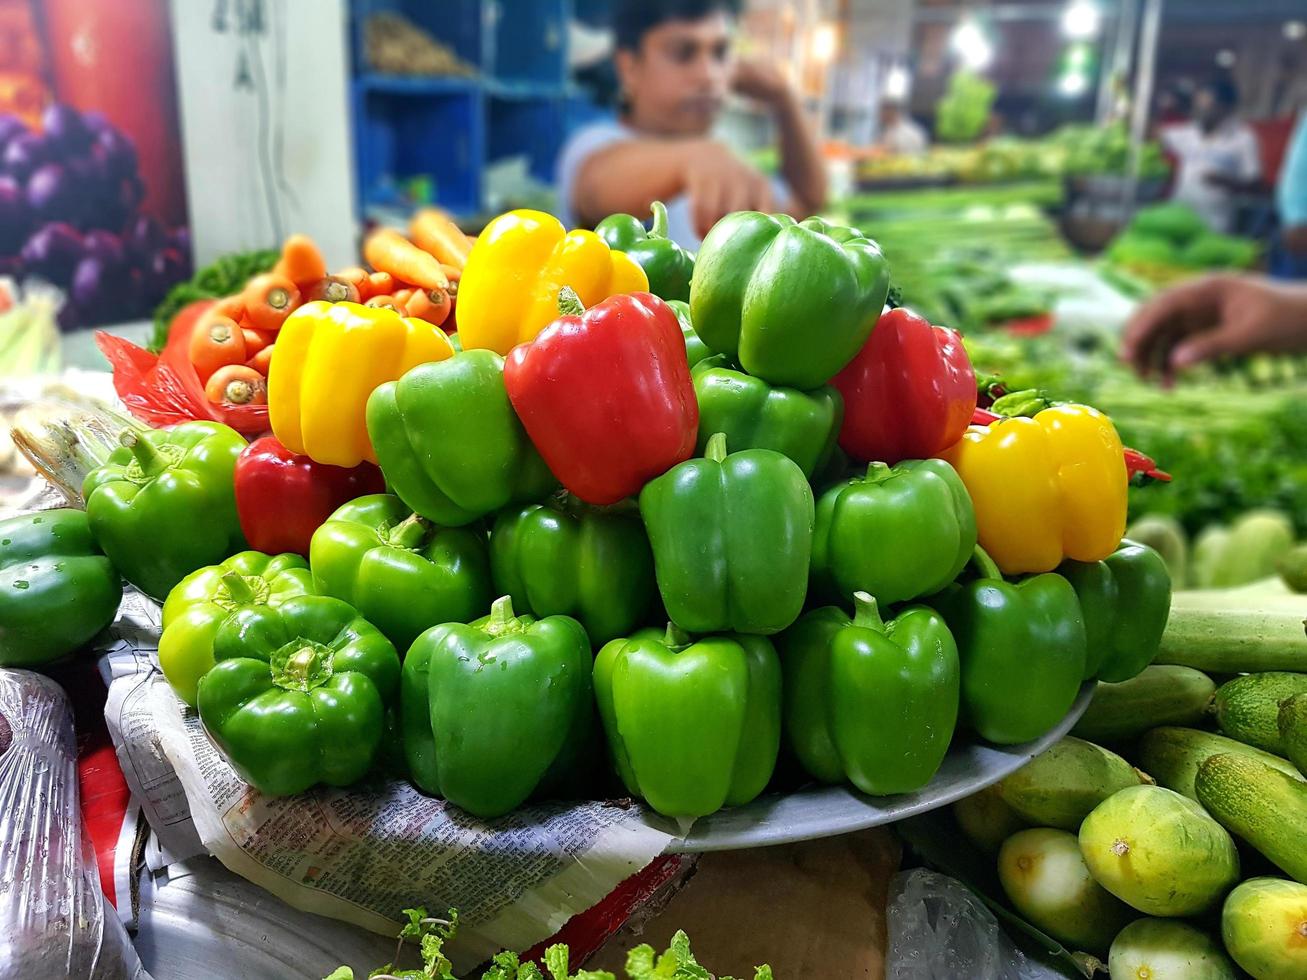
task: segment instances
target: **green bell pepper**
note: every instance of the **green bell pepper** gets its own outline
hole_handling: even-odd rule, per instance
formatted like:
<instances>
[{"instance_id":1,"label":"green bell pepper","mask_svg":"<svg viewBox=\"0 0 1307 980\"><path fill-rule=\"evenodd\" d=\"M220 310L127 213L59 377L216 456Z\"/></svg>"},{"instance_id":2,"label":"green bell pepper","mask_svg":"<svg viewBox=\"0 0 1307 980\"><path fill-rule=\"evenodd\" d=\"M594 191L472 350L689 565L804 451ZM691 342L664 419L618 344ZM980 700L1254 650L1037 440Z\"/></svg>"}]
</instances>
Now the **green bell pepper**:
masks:
<instances>
[{"instance_id":1,"label":"green bell pepper","mask_svg":"<svg viewBox=\"0 0 1307 980\"><path fill-rule=\"evenodd\" d=\"M590 643L580 623L568 616L515 617L509 596L495 600L490 615L469 625L449 623L430 629L415 642L403 664L401 716L404 746L413 782L423 791L443 798L480 818L504 815L529 799L562 791L582 773L594 730Z\"/></svg>"},{"instance_id":2,"label":"green bell pepper","mask_svg":"<svg viewBox=\"0 0 1307 980\"><path fill-rule=\"evenodd\" d=\"M120 446L104 465L89 472L82 486L90 527L100 547L127 580L150 597L162 601L184 576L199 568L217 563L245 548L234 497L234 466L246 442L236 431L213 421L192 421L167 430L123 433Z\"/></svg>"},{"instance_id":3,"label":"green bell pepper","mask_svg":"<svg viewBox=\"0 0 1307 980\"><path fill-rule=\"evenodd\" d=\"M198 682L198 711L205 729L239 775L264 794L275 796L297 794L317 784L349 786L369 774L382 752L388 713L398 702L401 667L394 645L345 602L326 596L297 596L276 607L253 607L236 611L215 632L213 647L216 664Z\"/></svg>"},{"instance_id":4,"label":"green bell pepper","mask_svg":"<svg viewBox=\"0 0 1307 980\"><path fill-rule=\"evenodd\" d=\"M486 536L481 524L452 528L438 527L413 512L395 495L380 494L361 497L340 506L312 536L310 557L316 591L348 602L404 652L423 631L440 623L469 621L482 613L491 599L491 576Z\"/></svg>"},{"instance_id":5,"label":"green bell pepper","mask_svg":"<svg viewBox=\"0 0 1307 980\"><path fill-rule=\"evenodd\" d=\"M972 502L957 472L944 460L905 461L892 467L873 461L864 473L829 488L817 501L811 569L816 590L849 601L858 590L868 592L883 604L897 603L937 592L953 581L969 561L976 546L977 532Z\"/></svg>"},{"instance_id":6,"label":"green bell pepper","mask_svg":"<svg viewBox=\"0 0 1307 980\"><path fill-rule=\"evenodd\" d=\"M713 354L698 336L693 329L688 302L673 300L666 303L673 310L681 327L687 350L687 358L691 368Z\"/></svg>"},{"instance_id":7,"label":"green bell pepper","mask_svg":"<svg viewBox=\"0 0 1307 980\"><path fill-rule=\"evenodd\" d=\"M781 667L771 641L760 636L722 635L700 638L696 643L670 623L665 632L649 628L605 644L594 661L594 691L613 762L628 791L665 816L684 819L705 816L724 807L747 804L764 790L776 765L781 733Z\"/></svg>"},{"instance_id":8,"label":"green bell pepper","mask_svg":"<svg viewBox=\"0 0 1307 980\"><path fill-rule=\"evenodd\" d=\"M243 551L219 564L200 569L187 576L170 592L163 606L162 621L163 630L158 643L158 657L164 676L179 698L192 707L196 704L198 682L214 665L213 643L218 630L227 619L238 611L244 612L246 620L274 615L273 610L293 597L314 593L312 578L305 560L297 554L268 555L254 551Z\"/></svg>"},{"instance_id":9,"label":"green bell pepper","mask_svg":"<svg viewBox=\"0 0 1307 980\"><path fill-rule=\"evenodd\" d=\"M463 526L512 502L541 500L557 483L529 439L508 398L503 379L503 359L492 351L480 349L459 353L443 361L418 365L397 381L380 385L367 400L366 424L379 463L393 491L413 511L444 527Z\"/></svg>"},{"instance_id":10,"label":"green bell pepper","mask_svg":"<svg viewBox=\"0 0 1307 980\"><path fill-rule=\"evenodd\" d=\"M942 616L925 606L909 606L888 623L882 621L874 597L859 591L854 598L855 614L852 619L839 607L824 607L805 614L777 640L784 676L784 718L788 744L807 773L828 784L848 781L866 794L883 795L913 792L925 786L935 774L949 749L959 710L960 674L958 650Z\"/></svg>"},{"instance_id":11,"label":"green bell pepper","mask_svg":"<svg viewBox=\"0 0 1307 980\"><path fill-rule=\"evenodd\" d=\"M643 268L649 283L649 291L665 300L689 300L691 277L694 271L694 255L667 236L667 210L661 201L654 201L652 207L653 219L651 228L647 231L640 220L629 214L613 214L602 220L593 230L612 248L623 252Z\"/></svg>"},{"instance_id":12,"label":"green bell pepper","mask_svg":"<svg viewBox=\"0 0 1307 980\"><path fill-rule=\"evenodd\" d=\"M1156 656L1169 615L1171 599L1171 579L1165 562L1153 548L1126 540L1115 553L1100 562L1084 563L1068 560L1057 571L1071 583L1079 598L1085 622L1088 653L1084 676L1115 683L1130 679L1140 673Z\"/></svg>"},{"instance_id":13,"label":"green bell pepper","mask_svg":"<svg viewBox=\"0 0 1307 980\"><path fill-rule=\"evenodd\" d=\"M823 466L834 447L843 417L843 400L838 391L828 385L806 392L784 387L775 387L762 380L733 369L723 355L715 355L698 362L691 371L699 406L698 452L702 454L712 433L723 432L733 449L770 449L781 453L798 464L807 479Z\"/></svg>"},{"instance_id":14,"label":"green bell pepper","mask_svg":"<svg viewBox=\"0 0 1307 980\"><path fill-rule=\"evenodd\" d=\"M536 616L568 615L578 619L596 647L639 626L657 601L652 555L646 531L637 510L628 504L604 508L591 507L568 495L500 513L490 535L490 556L493 581L497 593L510 595L515 608Z\"/></svg>"},{"instance_id":15,"label":"green bell pepper","mask_svg":"<svg viewBox=\"0 0 1307 980\"><path fill-rule=\"evenodd\" d=\"M688 633L732 632L763 634L778 632L798 617L806 595L814 510L812 490L798 465L784 455L768 449L753 449L726 455L726 436L717 432L708 441L704 458L687 460L647 484L640 494L640 506L653 550L657 583L670 620Z\"/></svg>"},{"instance_id":16,"label":"green bell pepper","mask_svg":"<svg viewBox=\"0 0 1307 980\"><path fill-rule=\"evenodd\" d=\"M698 254L690 299L694 330L708 347L733 359L749 374L772 383L809 391L826 383L846 365L863 346L882 311L889 290L889 267L877 244L856 229L829 224L816 217L797 223L787 215L769 215L757 212L736 212L721 219L708 233Z\"/></svg>"},{"instance_id":17,"label":"green bell pepper","mask_svg":"<svg viewBox=\"0 0 1307 980\"><path fill-rule=\"evenodd\" d=\"M85 512L71 509L57 509L0 520L0 667L35 667L57 659L82 647L114 620L122 598L122 578L94 542Z\"/></svg>"},{"instance_id":18,"label":"green bell pepper","mask_svg":"<svg viewBox=\"0 0 1307 980\"><path fill-rule=\"evenodd\" d=\"M964 584L954 584L927 600L943 615L957 644L961 665L962 714L967 724L982 737L999 745L1027 742L1048 732L1064 717L1077 696L1084 673L1086 654L1086 628L1076 593L1068 581L1057 573L1041 573L1014 584L1005 582L993 560L978 546L974 559L982 577Z\"/></svg>"}]
</instances>

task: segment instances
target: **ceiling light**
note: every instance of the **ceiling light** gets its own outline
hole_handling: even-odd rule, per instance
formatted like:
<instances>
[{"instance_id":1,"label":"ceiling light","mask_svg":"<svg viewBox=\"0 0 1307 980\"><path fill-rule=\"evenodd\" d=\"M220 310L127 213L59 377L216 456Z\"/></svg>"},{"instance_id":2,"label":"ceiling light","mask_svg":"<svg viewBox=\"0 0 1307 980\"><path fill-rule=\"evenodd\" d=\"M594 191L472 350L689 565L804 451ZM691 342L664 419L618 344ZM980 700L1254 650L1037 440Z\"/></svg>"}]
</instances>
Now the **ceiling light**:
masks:
<instances>
[{"instance_id":1,"label":"ceiling light","mask_svg":"<svg viewBox=\"0 0 1307 980\"><path fill-rule=\"evenodd\" d=\"M968 17L960 22L951 34L950 46L968 68L978 71L983 70L992 62L994 54L992 45L977 21Z\"/></svg>"},{"instance_id":2,"label":"ceiling light","mask_svg":"<svg viewBox=\"0 0 1307 980\"><path fill-rule=\"evenodd\" d=\"M1307 35L1307 24L1300 20L1291 20L1285 22L1283 26L1283 34L1286 39L1293 41L1299 40Z\"/></svg>"},{"instance_id":3,"label":"ceiling light","mask_svg":"<svg viewBox=\"0 0 1307 980\"><path fill-rule=\"evenodd\" d=\"M1071 39L1089 39L1095 37L1099 32L1101 24L1101 14L1097 5L1090 0L1073 0L1065 7L1061 20L1062 32Z\"/></svg>"},{"instance_id":4,"label":"ceiling light","mask_svg":"<svg viewBox=\"0 0 1307 980\"><path fill-rule=\"evenodd\" d=\"M894 65L889 70L886 76L884 91L885 96L888 100L895 101L903 100L908 95L910 88L910 76L906 67L902 65Z\"/></svg>"},{"instance_id":5,"label":"ceiling light","mask_svg":"<svg viewBox=\"0 0 1307 980\"><path fill-rule=\"evenodd\" d=\"M1215 58L1216 64L1223 68L1231 68L1236 62L1236 56L1233 50L1227 49L1222 49L1216 53Z\"/></svg>"}]
</instances>

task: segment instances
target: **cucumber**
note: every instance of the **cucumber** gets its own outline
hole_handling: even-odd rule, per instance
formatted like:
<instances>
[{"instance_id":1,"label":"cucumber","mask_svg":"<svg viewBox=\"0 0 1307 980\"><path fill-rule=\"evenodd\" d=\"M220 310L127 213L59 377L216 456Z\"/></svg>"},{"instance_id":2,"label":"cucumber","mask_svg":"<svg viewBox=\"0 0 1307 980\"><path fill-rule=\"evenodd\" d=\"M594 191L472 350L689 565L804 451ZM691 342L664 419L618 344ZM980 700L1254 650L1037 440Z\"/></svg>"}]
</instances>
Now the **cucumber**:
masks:
<instances>
[{"instance_id":1,"label":"cucumber","mask_svg":"<svg viewBox=\"0 0 1307 980\"><path fill-rule=\"evenodd\" d=\"M1301 773L1307 773L1307 694L1298 694L1285 699L1280 705L1277 721L1282 743L1285 753Z\"/></svg>"},{"instance_id":2,"label":"cucumber","mask_svg":"<svg viewBox=\"0 0 1307 980\"><path fill-rule=\"evenodd\" d=\"M1111 980L1238 980L1239 974L1234 964L1213 938L1186 923L1169 919L1141 918L1124 927L1112 943L1108 963Z\"/></svg>"},{"instance_id":3,"label":"cucumber","mask_svg":"<svg viewBox=\"0 0 1307 980\"><path fill-rule=\"evenodd\" d=\"M997 785L991 785L970 796L953 803L954 816L962 830L971 841L987 853L994 854L1009 836L1030 826L1000 797Z\"/></svg>"},{"instance_id":4,"label":"cucumber","mask_svg":"<svg viewBox=\"0 0 1307 980\"><path fill-rule=\"evenodd\" d=\"M1018 832L1003 843L998 860L998 873L1003 889L1018 912L1036 926L1074 950L1101 954L1108 949L1113 939L1134 914L1130 908L1113 896L1094 880L1084 862L1075 836L1069 832L1045 828L1034 828Z\"/></svg>"},{"instance_id":5,"label":"cucumber","mask_svg":"<svg viewBox=\"0 0 1307 980\"><path fill-rule=\"evenodd\" d=\"M1307 886L1273 877L1256 877L1242 883L1231 892L1224 905L1221 920L1222 938L1227 950L1239 966L1257 980L1307 980Z\"/></svg>"},{"instance_id":6,"label":"cucumber","mask_svg":"<svg viewBox=\"0 0 1307 980\"><path fill-rule=\"evenodd\" d=\"M1124 789L1103 802L1087 816L1079 832L1079 845L1091 874L1105 888L1141 912L1156 916L1185 916L1201 913L1216 903L1239 878L1239 856L1230 834L1195 802L1162 787L1143 785Z\"/></svg>"},{"instance_id":7,"label":"cucumber","mask_svg":"<svg viewBox=\"0 0 1307 980\"><path fill-rule=\"evenodd\" d=\"M1307 592L1307 544L1299 544L1282 556L1277 566L1277 570L1282 581L1295 593L1302 593Z\"/></svg>"},{"instance_id":8,"label":"cucumber","mask_svg":"<svg viewBox=\"0 0 1307 980\"><path fill-rule=\"evenodd\" d=\"M1221 825L1244 840L1297 881L1307 883L1307 784L1254 760L1231 754L1221 754L1209 758L1200 766L1195 783L1199 801Z\"/></svg>"},{"instance_id":9,"label":"cucumber","mask_svg":"<svg viewBox=\"0 0 1307 980\"><path fill-rule=\"evenodd\" d=\"M1281 595L1239 595L1239 588L1226 592L1176 592L1171 595L1171 611L1154 664L1178 664L1219 674L1235 674L1250 670L1298 670L1307 665L1307 638L1303 629L1303 618L1307 613L1307 596Z\"/></svg>"},{"instance_id":10,"label":"cucumber","mask_svg":"<svg viewBox=\"0 0 1307 980\"><path fill-rule=\"evenodd\" d=\"M1160 554L1167 567L1176 588L1184 587L1188 566L1188 546L1186 536L1178 521L1168 515L1146 514L1131 524L1126 531L1125 538L1151 547Z\"/></svg>"},{"instance_id":11,"label":"cucumber","mask_svg":"<svg viewBox=\"0 0 1307 980\"><path fill-rule=\"evenodd\" d=\"M1091 810L1118 790L1141 784L1140 774L1122 757L1104 748L1078 738L1067 736L998 783L999 796L1020 817L1035 825L1075 831Z\"/></svg>"},{"instance_id":12,"label":"cucumber","mask_svg":"<svg viewBox=\"0 0 1307 980\"><path fill-rule=\"evenodd\" d=\"M1280 702L1296 694L1307 693L1307 673L1267 672L1236 677L1217 688L1213 702L1219 727L1224 734L1239 741L1279 755L1285 755L1278 720Z\"/></svg>"},{"instance_id":13,"label":"cucumber","mask_svg":"<svg viewBox=\"0 0 1307 980\"><path fill-rule=\"evenodd\" d=\"M1307 666L1307 637L1304 630L1304 617L1307 613L1307 598L1290 595L1241 595L1232 590L1228 592L1177 592L1173 594L1170 614L1154 663L1182 665L1214 673L1230 673L1301 669Z\"/></svg>"},{"instance_id":14,"label":"cucumber","mask_svg":"<svg viewBox=\"0 0 1307 980\"><path fill-rule=\"evenodd\" d=\"M1267 509L1246 512L1230 529L1217 526L1204 529L1195 541L1193 562L1191 568L1195 585L1199 588L1223 588L1252 582L1275 573L1277 563L1294 545L1294 533L1292 523L1284 513Z\"/></svg>"},{"instance_id":15,"label":"cucumber","mask_svg":"<svg viewBox=\"0 0 1307 980\"><path fill-rule=\"evenodd\" d=\"M1191 725L1200 722L1210 706L1217 685L1206 675L1191 668L1172 665L1150 665L1134 678L1117 683L1098 683L1088 708L1072 730L1073 735L1093 741L1114 742L1132 739L1159 725Z\"/></svg>"},{"instance_id":16,"label":"cucumber","mask_svg":"<svg viewBox=\"0 0 1307 980\"><path fill-rule=\"evenodd\" d=\"M1232 753L1255 759L1296 778L1302 778L1293 765L1279 757L1218 734L1188 728L1163 727L1150 730L1140 741L1135 756L1138 765L1162 786L1197 801L1194 783L1199 766L1211 756L1223 753Z\"/></svg>"},{"instance_id":17,"label":"cucumber","mask_svg":"<svg viewBox=\"0 0 1307 980\"><path fill-rule=\"evenodd\" d=\"M1208 525L1196 537L1193 543L1192 560L1189 566L1190 581L1196 589L1209 589L1218 587L1217 579L1223 575L1220 569L1231 540L1231 533L1228 528L1218 525Z\"/></svg>"}]
</instances>

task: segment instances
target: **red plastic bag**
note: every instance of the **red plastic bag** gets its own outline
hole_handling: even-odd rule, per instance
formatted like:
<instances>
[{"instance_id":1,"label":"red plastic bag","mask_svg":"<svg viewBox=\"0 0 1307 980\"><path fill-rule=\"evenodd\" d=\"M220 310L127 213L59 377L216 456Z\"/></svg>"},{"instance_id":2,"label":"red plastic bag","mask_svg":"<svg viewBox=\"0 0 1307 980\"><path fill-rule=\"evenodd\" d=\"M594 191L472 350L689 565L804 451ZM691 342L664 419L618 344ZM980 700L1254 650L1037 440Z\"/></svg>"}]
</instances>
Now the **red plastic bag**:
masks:
<instances>
[{"instance_id":1,"label":"red plastic bag","mask_svg":"<svg viewBox=\"0 0 1307 980\"><path fill-rule=\"evenodd\" d=\"M243 405L224 408L209 401L187 354L189 336L174 333L158 357L126 340L103 331L96 331L95 338L97 346L112 366L114 387L119 397L134 416L154 427L163 427L193 420L213 420L227 425L248 437L269 431L267 405Z\"/></svg>"}]
</instances>

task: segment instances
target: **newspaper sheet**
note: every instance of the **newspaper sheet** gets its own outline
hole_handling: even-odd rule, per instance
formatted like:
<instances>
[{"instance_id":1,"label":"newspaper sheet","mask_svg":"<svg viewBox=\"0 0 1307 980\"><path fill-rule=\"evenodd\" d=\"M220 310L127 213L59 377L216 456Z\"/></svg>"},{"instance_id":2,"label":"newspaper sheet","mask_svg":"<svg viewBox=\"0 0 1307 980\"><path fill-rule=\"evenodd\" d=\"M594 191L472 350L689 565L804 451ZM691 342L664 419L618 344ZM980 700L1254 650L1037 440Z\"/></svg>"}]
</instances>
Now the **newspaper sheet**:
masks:
<instances>
[{"instance_id":1,"label":"newspaper sheet","mask_svg":"<svg viewBox=\"0 0 1307 980\"><path fill-rule=\"evenodd\" d=\"M503 948L523 950L553 935L571 916L590 907L664 850L674 837L649 825L639 807L620 807L598 801L536 804L494 821L481 821L422 794L403 781L374 781L344 790L320 788L295 797L266 798L242 781L209 741L195 713L176 698L157 667L158 606L131 591L101 646L101 670L111 684L106 713L128 783L159 837L165 862L208 851L230 869L296 907L393 936L402 908L424 905L433 913L457 906L461 929L453 951L456 965L467 969Z\"/></svg>"}]
</instances>

